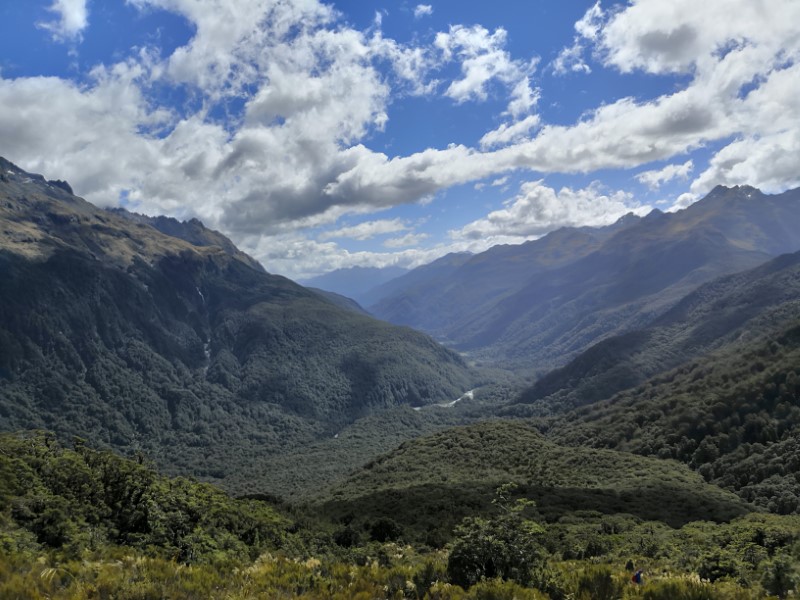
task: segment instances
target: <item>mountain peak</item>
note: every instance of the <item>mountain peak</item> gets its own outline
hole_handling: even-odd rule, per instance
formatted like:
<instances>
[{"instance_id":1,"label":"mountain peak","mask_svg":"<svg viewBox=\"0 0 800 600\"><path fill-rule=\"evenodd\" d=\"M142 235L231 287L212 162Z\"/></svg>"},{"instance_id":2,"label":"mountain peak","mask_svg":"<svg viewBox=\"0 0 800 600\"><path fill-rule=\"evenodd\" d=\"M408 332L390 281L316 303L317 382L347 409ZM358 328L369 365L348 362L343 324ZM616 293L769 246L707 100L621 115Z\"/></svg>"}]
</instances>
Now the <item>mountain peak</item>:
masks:
<instances>
[{"instance_id":1,"label":"mountain peak","mask_svg":"<svg viewBox=\"0 0 800 600\"><path fill-rule=\"evenodd\" d=\"M726 197L735 196L740 197L743 195L749 197L755 194L759 195L763 195L760 189L750 185L737 185L729 187L721 184L716 186L707 194L706 198L719 197Z\"/></svg>"}]
</instances>

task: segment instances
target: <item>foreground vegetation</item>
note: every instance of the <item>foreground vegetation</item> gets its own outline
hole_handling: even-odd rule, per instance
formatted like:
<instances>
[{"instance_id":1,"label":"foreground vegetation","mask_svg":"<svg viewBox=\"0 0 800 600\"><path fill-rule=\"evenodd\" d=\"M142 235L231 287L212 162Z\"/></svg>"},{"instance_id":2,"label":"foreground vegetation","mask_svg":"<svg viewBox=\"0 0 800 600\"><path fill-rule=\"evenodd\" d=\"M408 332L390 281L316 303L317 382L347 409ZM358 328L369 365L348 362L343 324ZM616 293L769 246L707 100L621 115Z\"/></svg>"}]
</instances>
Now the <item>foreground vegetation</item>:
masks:
<instances>
[{"instance_id":1,"label":"foreground vegetation","mask_svg":"<svg viewBox=\"0 0 800 600\"><path fill-rule=\"evenodd\" d=\"M674 528L661 521L628 514L607 514L585 508L548 517L513 484L500 485L480 511L461 520L442 547L416 539L411 524L386 518L330 520L287 506L256 499L234 499L210 485L159 476L145 464L89 449L80 441L66 449L47 433L5 434L0 441L0 597L27 599L112 598L116 599L205 598L478 599L671 598L708 599L785 597L797 585L800 560L800 517L750 513L722 523L695 521ZM631 583L633 573L643 571L642 584Z\"/></svg>"}]
</instances>

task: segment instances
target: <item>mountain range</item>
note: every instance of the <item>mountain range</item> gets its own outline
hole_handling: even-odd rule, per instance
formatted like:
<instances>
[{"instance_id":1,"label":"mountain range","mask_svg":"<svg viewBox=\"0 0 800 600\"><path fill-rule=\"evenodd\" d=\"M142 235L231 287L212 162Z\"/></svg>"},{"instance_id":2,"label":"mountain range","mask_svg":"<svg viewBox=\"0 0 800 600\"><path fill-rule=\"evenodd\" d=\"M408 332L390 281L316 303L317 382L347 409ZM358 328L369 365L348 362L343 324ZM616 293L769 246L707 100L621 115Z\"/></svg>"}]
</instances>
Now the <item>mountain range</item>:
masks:
<instances>
[{"instance_id":1,"label":"mountain range","mask_svg":"<svg viewBox=\"0 0 800 600\"><path fill-rule=\"evenodd\" d=\"M371 304L371 297L367 294L371 289L405 274L409 270L399 267L390 266L382 268L370 267L353 267L338 269L319 276L303 279L298 279L298 283L310 288L318 288L350 298L362 305Z\"/></svg>"},{"instance_id":2,"label":"mountain range","mask_svg":"<svg viewBox=\"0 0 800 600\"><path fill-rule=\"evenodd\" d=\"M800 249L800 190L769 196L747 186L729 188L719 187L691 206L675 213L652 212L642 219L630 214L611 226L600 228L564 228L519 246L499 246L473 256L460 256L419 268L374 290L382 297L367 308L372 314L391 322L419 328L476 359L543 373L566 362L601 339L647 326L700 284L725 275L757 266L772 257Z\"/></svg>"},{"instance_id":3,"label":"mountain range","mask_svg":"<svg viewBox=\"0 0 800 600\"><path fill-rule=\"evenodd\" d=\"M282 596L348 597L583 598L653 597L784 597L795 588L800 506L800 191L770 197L748 187L720 188L684 211L625 217L607 228L564 228L524 245L496 247L478 255L452 254L360 293L371 311L401 324L374 319L358 302L335 292L304 287L267 271L224 236L200 223L98 208L75 196L67 183L28 173L0 158L0 429L17 432L0 434L0 539L0 573L18 573L7 582L0 575L0 596L23 597L21 589L37 589L50 598L87 588L112 597L141 597L140 578L157 597L191 587L194 595ZM477 361L513 368L472 368L463 357L407 325L423 328ZM661 576L644 588L624 587L641 564ZM168 474L190 475L225 488L157 475L151 465Z\"/></svg>"},{"instance_id":4,"label":"mountain range","mask_svg":"<svg viewBox=\"0 0 800 600\"><path fill-rule=\"evenodd\" d=\"M521 395L520 402L540 406L542 412L559 411L609 398L615 393L638 385L655 375L720 348L737 347L769 334L780 335L782 327L800 314L800 252L783 255L753 269L721 277L703 285L686 296L648 326L625 334L608 338L592 346L564 366L547 373Z\"/></svg>"}]
</instances>

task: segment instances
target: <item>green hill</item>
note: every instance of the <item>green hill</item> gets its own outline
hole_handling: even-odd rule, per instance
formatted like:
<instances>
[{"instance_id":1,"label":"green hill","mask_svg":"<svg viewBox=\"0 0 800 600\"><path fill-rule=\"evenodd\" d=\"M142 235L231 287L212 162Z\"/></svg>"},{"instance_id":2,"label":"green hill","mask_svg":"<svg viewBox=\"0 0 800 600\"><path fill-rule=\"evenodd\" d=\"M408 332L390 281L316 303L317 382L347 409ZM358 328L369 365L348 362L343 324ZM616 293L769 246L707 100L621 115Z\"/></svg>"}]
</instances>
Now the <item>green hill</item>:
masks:
<instances>
[{"instance_id":1,"label":"green hill","mask_svg":"<svg viewBox=\"0 0 800 600\"><path fill-rule=\"evenodd\" d=\"M532 426L520 422L496 421L451 429L403 443L398 449L370 462L342 483L334 486L317 503L325 514L347 519L391 519L400 525L408 537L432 541L445 539L463 517L490 512L496 488L508 482L519 484L518 495L534 500L543 518L551 522L581 511L594 511L605 514L626 513L644 519L678 525L694 520L727 520L750 511L749 506L732 494L708 484L681 464L616 451L560 446L546 439ZM672 500L664 504L665 496Z\"/></svg>"},{"instance_id":2,"label":"green hill","mask_svg":"<svg viewBox=\"0 0 800 600\"><path fill-rule=\"evenodd\" d=\"M800 538L799 518L750 513L726 523L691 522L676 530L659 521L643 521L635 515L563 510L555 523L514 501L515 492L507 486L485 498L479 492L465 498L476 518L466 519L453 533L453 543L442 549L408 545L415 531L386 516L362 522L350 515L337 525L292 507L274 505L258 499L233 499L212 485L164 477L139 462L88 449L80 439L69 450L50 433L0 434L0 598L26 599L116 598L120 600L213 598L360 599L394 598L454 600L585 598L681 598L709 599L787 597L797 586L797 560L792 551ZM469 428L430 438L428 447L440 451L451 441L476 446L489 442L519 441L552 460L548 444L517 425L505 433L499 425L485 429ZM564 500L589 493L614 462L603 457L622 453L589 452L574 454L552 465L586 472L551 476L577 487L562 489ZM660 497L661 515L670 513L669 504L685 502L684 492L694 487L702 497L687 510L740 512L744 507L722 494L708 495L685 474L664 470L661 490L678 494ZM405 507L394 516L402 519L415 509L440 526L453 521L452 505L441 497L438 505L426 503ZM645 586L629 585L633 568L645 571ZM626 485L616 474L609 483L618 486L624 503ZM467 461L457 470L465 482L473 461ZM374 471L389 466L390 459L377 462ZM649 484L642 487L646 497L653 493ZM400 488L399 497L415 501ZM688 513L679 507L671 514Z\"/></svg>"},{"instance_id":3,"label":"green hill","mask_svg":"<svg viewBox=\"0 0 800 600\"><path fill-rule=\"evenodd\" d=\"M27 433L23 434L0 434L0 537L4 545L4 552L49 549L59 550L67 556L78 557L90 550L109 550L113 547L125 547L184 562L209 562L220 556L252 560L264 551L286 547L292 521L267 504L256 500L233 500L218 488L184 479L167 479L139 462L123 459L109 452L96 452L77 440L72 450L64 447L49 433Z\"/></svg>"}]
</instances>

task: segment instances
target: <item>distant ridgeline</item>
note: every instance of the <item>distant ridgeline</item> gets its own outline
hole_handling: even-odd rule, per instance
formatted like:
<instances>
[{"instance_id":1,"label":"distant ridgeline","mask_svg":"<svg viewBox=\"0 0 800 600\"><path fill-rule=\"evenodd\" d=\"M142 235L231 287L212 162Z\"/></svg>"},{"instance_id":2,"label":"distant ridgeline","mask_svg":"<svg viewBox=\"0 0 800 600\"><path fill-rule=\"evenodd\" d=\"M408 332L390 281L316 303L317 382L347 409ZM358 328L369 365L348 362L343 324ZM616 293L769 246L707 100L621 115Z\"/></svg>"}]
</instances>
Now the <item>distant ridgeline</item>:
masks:
<instances>
[{"instance_id":1,"label":"distant ridgeline","mask_svg":"<svg viewBox=\"0 0 800 600\"><path fill-rule=\"evenodd\" d=\"M220 480L234 490L258 489L258 459L330 436L354 420L385 408L405 404L420 406L452 400L474 386L473 375L462 360L421 333L381 322L335 303L280 276L271 275L219 233L205 229L201 223L102 210L71 194L68 186L29 174L0 158L0 411L0 427L6 430L42 428L64 436L78 435L129 452L138 448L170 471Z\"/></svg>"},{"instance_id":2,"label":"distant ridgeline","mask_svg":"<svg viewBox=\"0 0 800 600\"><path fill-rule=\"evenodd\" d=\"M654 211L642 219L630 214L611 226L598 228L563 228L521 245L495 247L476 255L453 255L414 270L364 294L373 302L364 306L377 317L423 330L477 359L541 373L561 365L602 338L644 328L701 284L720 276L755 267L776 256L800 250L800 189L770 197L751 187L718 188L688 208L671 214Z\"/></svg>"}]
</instances>

